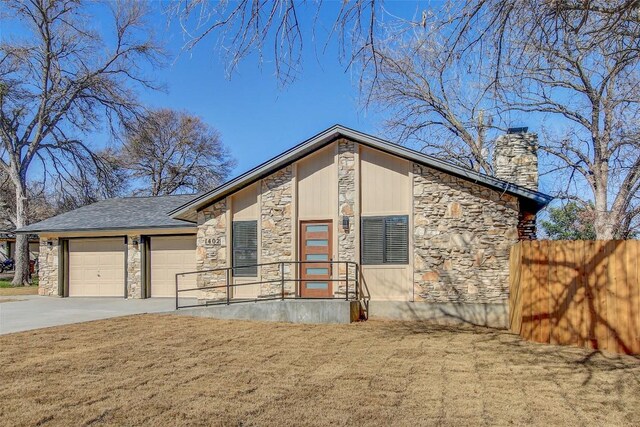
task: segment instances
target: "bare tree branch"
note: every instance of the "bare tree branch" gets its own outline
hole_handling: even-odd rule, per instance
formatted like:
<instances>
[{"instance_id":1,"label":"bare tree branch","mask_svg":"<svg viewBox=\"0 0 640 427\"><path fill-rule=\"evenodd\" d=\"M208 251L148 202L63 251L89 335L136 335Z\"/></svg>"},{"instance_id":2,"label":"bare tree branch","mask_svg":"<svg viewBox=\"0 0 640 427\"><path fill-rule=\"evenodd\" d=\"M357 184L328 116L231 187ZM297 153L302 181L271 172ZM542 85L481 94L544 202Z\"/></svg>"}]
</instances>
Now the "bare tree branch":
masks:
<instances>
[{"instance_id":1,"label":"bare tree branch","mask_svg":"<svg viewBox=\"0 0 640 427\"><path fill-rule=\"evenodd\" d=\"M165 109L152 111L135 122L128 124L123 150L119 154L120 164L126 169L133 179L142 183L139 193L155 196L160 195L201 191L224 181L234 164L222 142L217 131L204 123L200 118L189 114Z\"/></svg>"},{"instance_id":2,"label":"bare tree branch","mask_svg":"<svg viewBox=\"0 0 640 427\"><path fill-rule=\"evenodd\" d=\"M81 136L106 124L115 133L119 123L141 114L134 87L157 88L141 71L140 62L149 62L157 66L162 62L164 55L146 21L147 9L145 3L130 1L106 2L101 5L111 13L112 34L102 34L90 29L86 6L74 0L13 0L3 2L7 13L2 15L2 19L19 27L26 36L4 39L0 44L0 134L2 141L0 171L10 178L15 192L16 228L29 224L28 204L29 200L28 184L29 170L36 157L45 168L44 176L57 175L62 188L71 184L71 173L80 173L78 180L84 185L89 182L87 172L94 171L99 178L106 175L108 169L91 147L82 141ZM27 282L28 266L26 240L18 236L15 285Z\"/></svg>"}]
</instances>

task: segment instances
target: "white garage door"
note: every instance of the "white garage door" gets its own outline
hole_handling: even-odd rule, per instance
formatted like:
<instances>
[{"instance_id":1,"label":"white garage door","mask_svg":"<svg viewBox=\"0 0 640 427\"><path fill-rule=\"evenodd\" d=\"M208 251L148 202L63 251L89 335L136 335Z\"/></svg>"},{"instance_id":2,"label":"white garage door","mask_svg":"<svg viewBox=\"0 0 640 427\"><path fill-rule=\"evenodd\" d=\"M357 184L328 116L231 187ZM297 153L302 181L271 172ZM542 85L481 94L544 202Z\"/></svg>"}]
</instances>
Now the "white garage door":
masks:
<instances>
[{"instance_id":1,"label":"white garage door","mask_svg":"<svg viewBox=\"0 0 640 427\"><path fill-rule=\"evenodd\" d=\"M151 297L175 297L175 274L190 271L196 271L196 238L193 234L189 236L183 236L151 237L151 254L150 258L151 280ZM196 275L189 275L180 278L179 283L181 289L192 288L196 287ZM181 296L187 296L182 293Z\"/></svg>"},{"instance_id":2,"label":"white garage door","mask_svg":"<svg viewBox=\"0 0 640 427\"><path fill-rule=\"evenodd\" d=\"M110 296L123 297L124 293L125 264L125 246L123 237L109 239L81 239L69 241L69 296Z\"/></svg>"}]
</instances>

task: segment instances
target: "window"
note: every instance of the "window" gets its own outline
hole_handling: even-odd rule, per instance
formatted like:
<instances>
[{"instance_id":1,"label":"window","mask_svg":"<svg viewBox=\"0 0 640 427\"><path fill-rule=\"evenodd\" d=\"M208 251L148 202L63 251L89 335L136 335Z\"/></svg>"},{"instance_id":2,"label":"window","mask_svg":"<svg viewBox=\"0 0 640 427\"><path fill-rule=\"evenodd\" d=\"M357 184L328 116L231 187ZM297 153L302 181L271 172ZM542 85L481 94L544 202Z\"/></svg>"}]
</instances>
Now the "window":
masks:
<instances>
[{"instance_id":1,"label":"window","mask_svg":"<svg viewBox=\"0 0 640 427\"><path fill-rule=\"evenodd\" d=\"M408 216L389 216L385 217L362 217L361 244L362 265L401 264L408 264Z\"/></svg>"},{"instance_id":2,"label":"window","mask_svg":"<svg viewBox=\"0 0 640 427\"><path fill-rule=\"evenodd\" d=\"M234 221L232 232L232 259L234 269L232 274L236 277L252 277L257 276L257 246L257 221Z\"/></svg>"}]
</instances>

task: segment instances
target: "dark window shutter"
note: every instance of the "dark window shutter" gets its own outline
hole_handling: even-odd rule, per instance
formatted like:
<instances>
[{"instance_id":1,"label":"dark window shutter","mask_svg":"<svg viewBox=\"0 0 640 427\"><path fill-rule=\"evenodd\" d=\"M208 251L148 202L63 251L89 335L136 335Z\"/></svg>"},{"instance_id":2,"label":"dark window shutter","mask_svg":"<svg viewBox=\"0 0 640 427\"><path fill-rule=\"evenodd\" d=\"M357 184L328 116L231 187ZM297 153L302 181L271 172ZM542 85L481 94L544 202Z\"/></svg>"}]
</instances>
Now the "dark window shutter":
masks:
<instances>
[{"instance_id":1,"label":"dark window shutter","mask_svg":"<svg viewBox=\"0 0 640 427\"><path fill-rule=\"evenodd\" d=\"M232 229L232 245L233 267L234 267L233 276L240 277L246 276L250 277L257 276L257 250L257 221L234 221ZM251 266L249 267L241 267L243 266Z\"/></svg>"},{"instance_id":2,"label":"dark window shutter","mask_svg":"<svg viewBox=\"0 0 640 427\"><path fill-rule=\"evenodd\" d=\"M384 259L385 263L394 264L408 264L408 216L393 216L385 218L385 234L384 238L385 242L385 252Z\"/></svg>"},{"instance_id":3,"label":"dark window shutter","mask_svg":"<svg viewBox=\"0 0 640 427\"><path fill-rule=\"evenodd\" d=\"M361 256L363 265L369 265L384 264L384 218L378 217L363 217L362 220L361 245Z\"/></svg>"}]
</instances>

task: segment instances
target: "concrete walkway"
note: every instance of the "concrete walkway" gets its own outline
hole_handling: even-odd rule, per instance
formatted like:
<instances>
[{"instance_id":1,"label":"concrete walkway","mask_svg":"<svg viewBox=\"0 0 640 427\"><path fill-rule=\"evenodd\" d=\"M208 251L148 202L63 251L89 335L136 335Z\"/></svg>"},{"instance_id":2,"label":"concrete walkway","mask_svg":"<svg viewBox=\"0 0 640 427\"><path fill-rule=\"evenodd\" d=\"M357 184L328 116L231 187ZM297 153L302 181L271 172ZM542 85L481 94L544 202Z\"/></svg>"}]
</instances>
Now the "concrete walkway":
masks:
<instances>
[{"instance_id":1,"label":"concrete walkway","mask_svg":"<svg viewBox=\"0 0 640 427\"><path fill-rule=\"evenodd\" d=\"M175 300L171 298L131 299L115 298L61 298L30 295L23 296L8 296L0 297L0 335L4 334L60 325L82 322L136 314L173 311L175 307Z\"/></svg>"}]
</instances>

